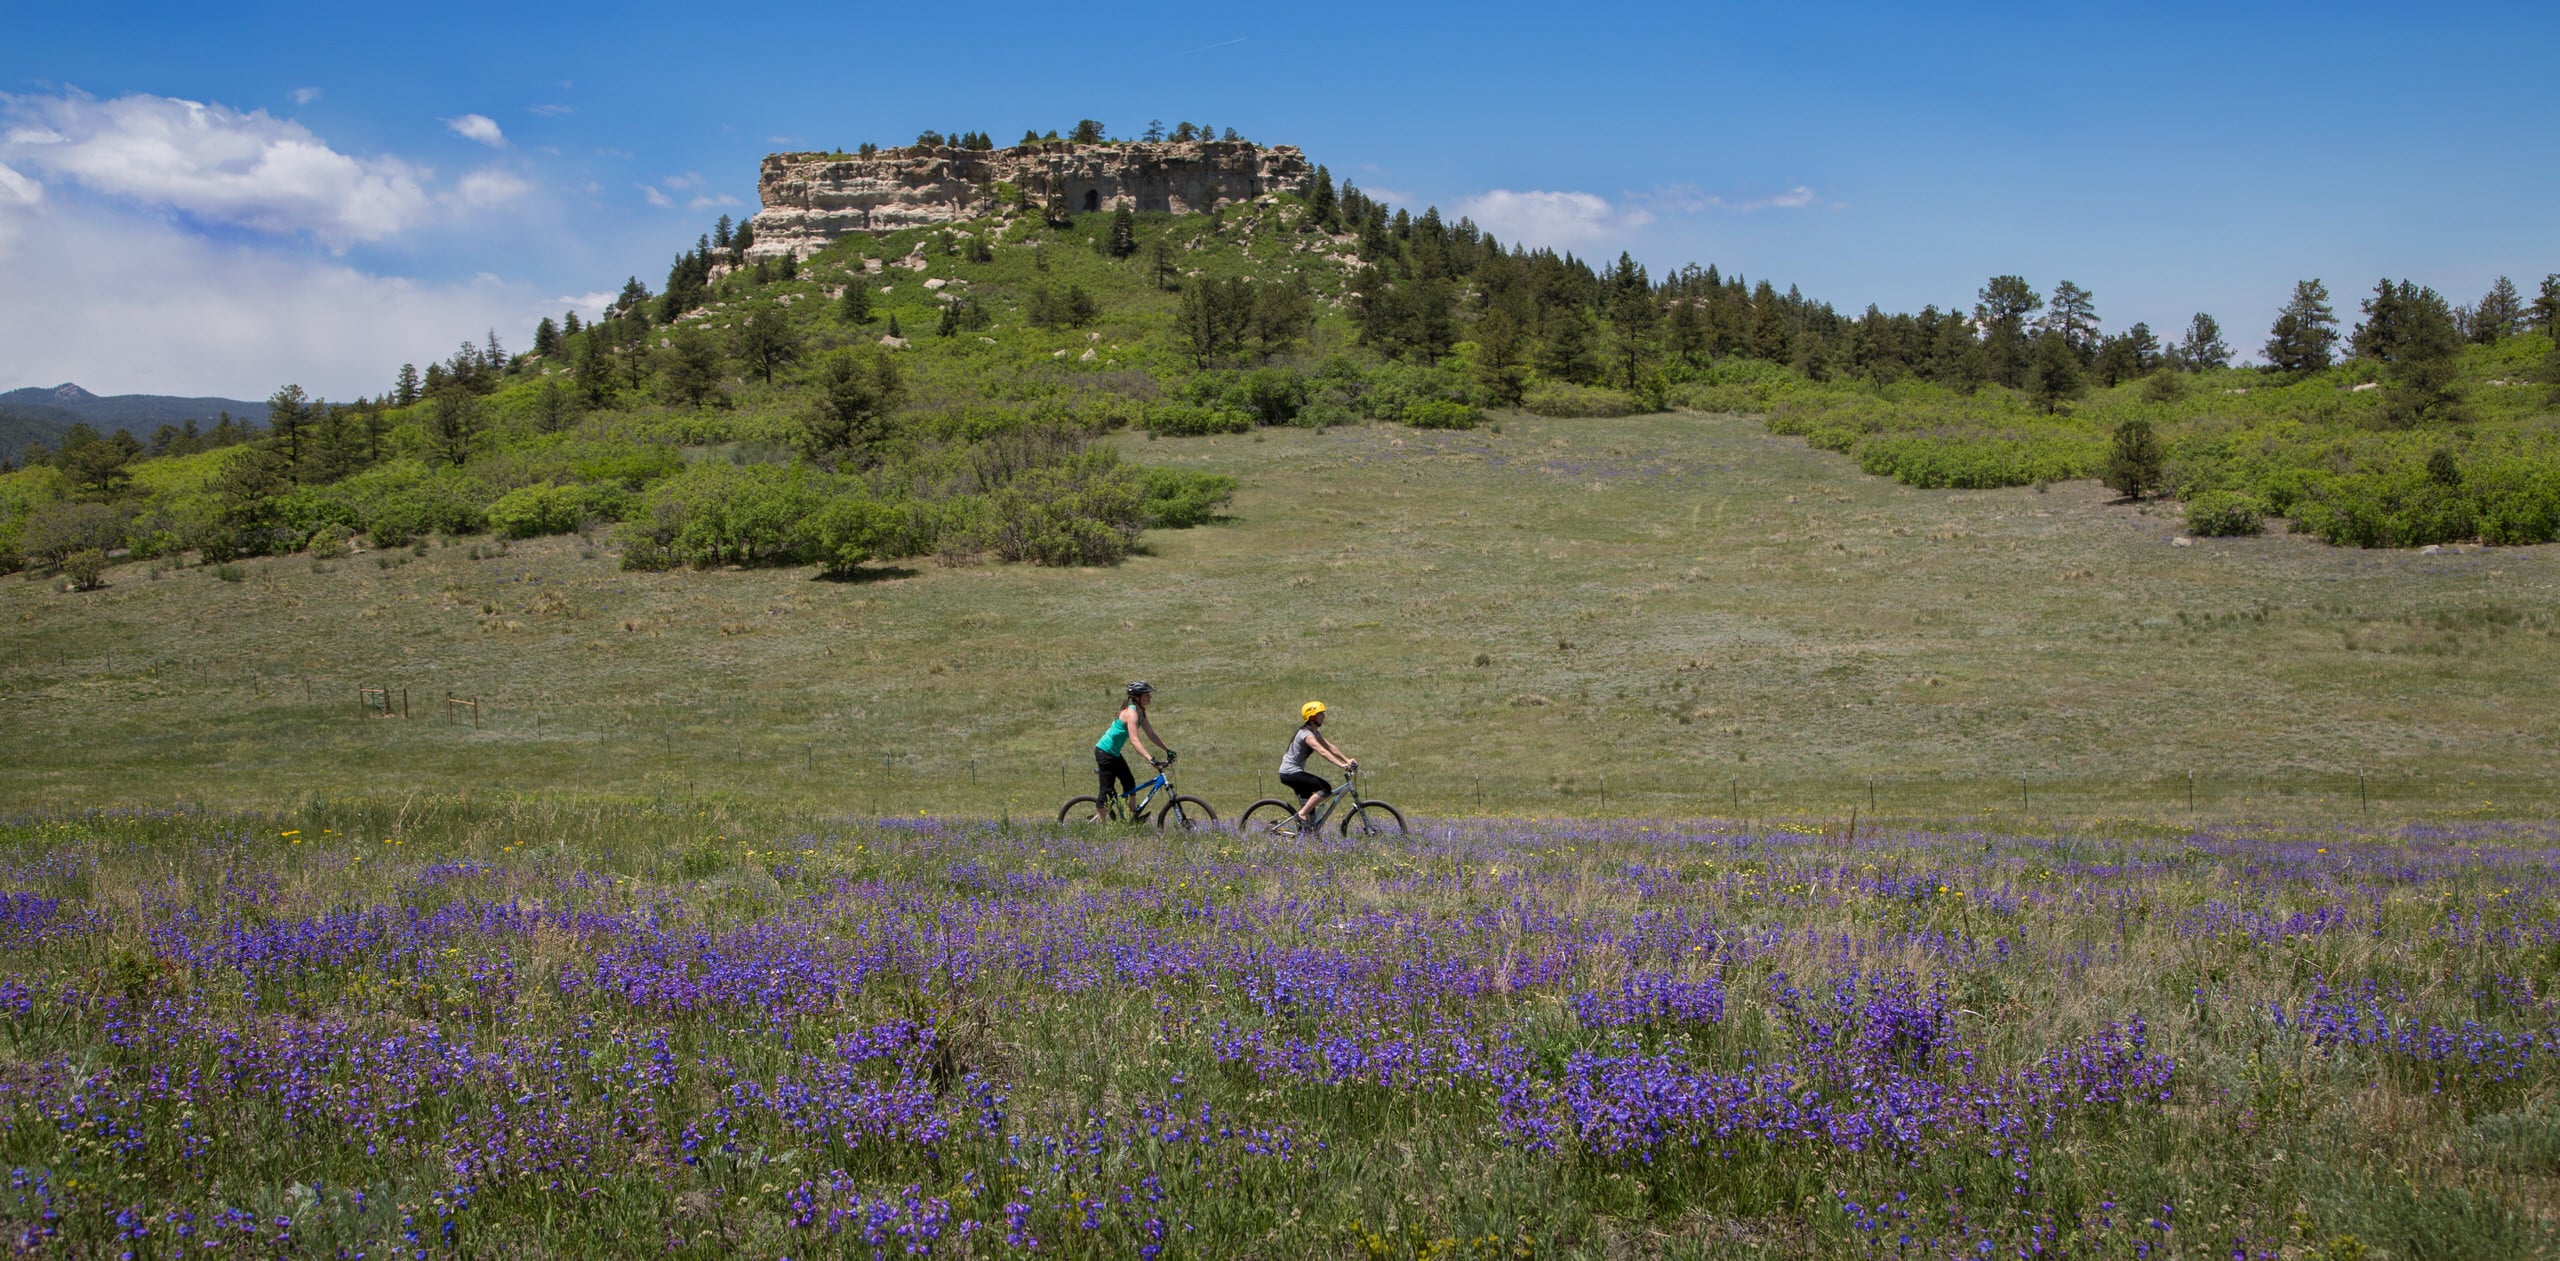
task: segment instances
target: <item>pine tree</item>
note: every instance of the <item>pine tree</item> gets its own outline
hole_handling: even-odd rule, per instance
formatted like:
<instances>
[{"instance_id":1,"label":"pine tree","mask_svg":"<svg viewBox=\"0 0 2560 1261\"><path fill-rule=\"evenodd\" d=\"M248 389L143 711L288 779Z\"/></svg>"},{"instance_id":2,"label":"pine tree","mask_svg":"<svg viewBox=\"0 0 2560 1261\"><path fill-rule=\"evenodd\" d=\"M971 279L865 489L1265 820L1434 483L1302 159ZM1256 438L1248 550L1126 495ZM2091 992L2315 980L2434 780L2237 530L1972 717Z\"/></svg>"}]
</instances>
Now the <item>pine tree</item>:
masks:
<instances>
[{"instance_id":1,"label":"pine tree","mask_svg":"<svg viewBox=\"0 0 2560 1261\"><path fill-rule=\"evenodd\" d=\"M637 318L645 321L647 306L652 296L647 288L633 276L627 279L626 284L614 302L606 311L606 318Z\"/></svg>"},{"instance_id":2,"label":"pine tree","mask_svg":"<svg viewBox=\"0 0 2560 1261\"><path fill-rule=\"evenodd\" d=\"M871 317L871 294L858 273L846 284L838 309L839 317L847 323L859 327L867 324Z\"/></svg>"},{"instance_id":3,"label":"pine tree","mask_svg":"<svg viewBox=\"0 0 2560 1261\"><path fill-rule=\"evenodd\" d=\"M2349 352L2352 357L2380 363L2390 363L2407 334L2407 311L2403 299L2403 291L2414 297L2415 287L2404 281L2397 286L2387 277L2377 282L2373 294L2361 302L2363 318L2349 336Z\"/></svg>"},{"instance_id":4,"label":"pine tree","mask_svg":"<svg viewBox=\"0 0 2560 1261\"><path fill-rule=\"evenodd\" d=\"M2262 351L2272 368L2280 373L2299 374L2325 369L2332 363L2334 348L2338 340L2337 321L2324 284L2318 278L2298 282L2293 295L2270 328L2270 336Z\"/></svg>"},{"instance_id":5,"label":"pine tree","mask_svg":"<svg viewBox=\"0 0 2560 1261\"><path fill-rule=\"evenodd\" d=\"M557 376L546 376L534 397L534 413L538 430L546 435L565 432L574 421L576 414L576 400L571 391L564 387Z\"/></svg>"},{"instance_id":6,"label":"pine tree","mask_svg":"<svg viewBox=\"0 0 2560 1261\"><path fill-rule=\"evenodd\" d=\"M724 250L730 247L734 222L728 214L723 213L717 221L709 243L711 248Z\"/></svg>"},{"instance_id":7,"label":"pine tree","mask_svg":"<svg viewBox=\"0 0 2560 1261\"><path fill-rule=\"evenodd\" d=\"M2530 319L2536 329L2560 345L2560 272L2546 276L2531 307Z\"/></svg>"},{"instance_id":8,"label":"pine tree","mask_svg":"<svg viewBox=\"0 0 2560 1261\"><path fill-rule=\"evenodd\" d=\"M2192 318L2184 339L2176 349L2176 360L2185 371L2196 372L2228 366L2232 352L2224 342L2217 321L2210 314L2198 312Z\"/></svg>"},{"instance_id":9,"label":"pine tree","mask_svg":"<svg viewBox=\"0 0 2560 1261\"><path fill-rule=\"evenodd\" d=\"M1307 222L1311 228L1331 232L1338 226L1339 213L1333 182L1326 167L1318 165L1309 187L1307 206Z\"/></svg>"},{"instance_id":10,"label":"pine tree","mask_svg":"<svg viewBox=\"0 0 2560 1261\"><path fill-rule=\"evenodd\" d=\"M1497 302L1478 323L1473 334L1478 349L1471 366L1476 377L1496 403L1514 407L1523 399L1528 379L1528 332L1526 324L1510 307Z\"/></svg>"},{"instance_id":11,"label":"pine tree","mask_svg":"<svg viewBox=\"0 0 2560 1261\"><path fill-rule=\"evenodd\" d=\"M458 467L466 463L474 451L485 423L485 413L481 400L468 390L456 387L437 392L430 400L428 432L434 450L447 464Z\"/></svg>"},{"instance_id":12,"label":"pine tree","mask_svg":"<svg viewBox=\"0 0 2560 1261\"><path fill-rule=\"evenodd\" d=\"M847 460L864 465L876 462L870 454L888 434L888 421L905 392L895 360L875 346L835 350L816 364L816 403L804 416L799 448L811 459L834 463Z\"/></svg>"},{"instance_id":13,"label":"pine tree","mask_svg":"<svg viewBox=\"0 0 2560 1261\"><path fill-rule=\"evenodd\" d=\"M559 347L559 331L553 320L547 315L539 320L533 337L533 352L537 357L548 358L556 354Z\"/></svg>"},{"instance_id":14,"label":"pine tree","mask_svg":"<svg viewBox=\"0 0 2560 1261\"><path fill-rule=\"evenodd\" d=\"M733 354L770 385L776 369L799 358L804 339L784 308L775 303L760 301L751 306L739 320L732 335Z\"/></svg>"},{"instance_id":15,"label":"pine tree","mask_svg":"<svg viewBox=\"0 0 2560 1261\"><path fill-rule=\"evenodd\" d=\"M1660 313L1642 276L1641 269L1634 269L1633 284L1620 283L1610 300L1609 315L1614 332L1613 359L1619 371L1621 387L1630 392L1637 390L1640 376L1656 356L1660 325ZM1622 253L1621 276L1635 265Z\"/></svg>"},{"instance_id":16,"label":"pine tree","mask_svg":"<svg viewBox=\"0 0 2560 1261\"><path fill-rule=\"evenodd\" d=\"M416 402L420 395L419 373L414 364L404 362L397 376L394 393L395 405L406 407Z\"/></svg>"},{"instance_id":17,"label":"pine tree","mask_svg":"<svg viewBox=\"0 0 2560 1261\"><path fill-rule=\"evenodd\" d=\"M2525 305L2517 288L2509 278L2501 275L2475 307L2471 327L2472 341L2492 345L2522 331L2525 320Z\"/></svg>"},{"instance_id":18,"label":"pine tree","mask_svg":"<svg viewBox=\"0 0 2560 1261\"><path fill-rule=\"evenodd\" d=\"M1178 270L1174 257L1173 248L1168 234L1160 232L1150 239L1148 246L1149 269L1157 288L1169 291L1174 288L1174 279Z\"/></svg>"},{"instance_id":19,"label":"pine tree","mask_svg":"<svg viewBox=\"0 0 2560 1261\"><path fill-rule=\"evenodd\" d=\"M1579 305L1565 305L1550 310L1542 322L1543 344L1537 359L1537 368L1542 375L1577 384L1590 384L1599 378L1601 370L1596 347L1596 336L1589 313Z\"/></svg>"},{"instance_id":20,"label":"pine tree","mask_svg":"<svg viewBox=\"0 0 2560 1261\"><path fill-rule=\"evenodd\" d=\"M1165 128L1160 119L1151 119L1145 131L1142 136L1142 140L1151 143L1162 142L1165 138Z\"/></svg>"},{"instance_id":21,"label":"pine tree","mask_svg":"<svg viewBox=\"0 0 2560 1261\"><path fill-rule=\"evenodd\" d=\"M1135 253L1137 247L1134 236L1134 214L1125 204L1116 208L1112 217L1105 242L1105 252L1114 259L1126 258Z\"/></svg>"},{"instance_id":22,"label":"pine tree","mask_svg":"<svg viewBox=\"0 0 2560 1261\"><path fill-rule=\"evenodd\" d=\"M1695 367L1700 364L1706 353L1707 331L1704 319L1694 298L1681 298L1673 301L1667 322L1666 344L1667 350L1685 366Z\"/></svg>"},{"instance_id":23,"label":"pine tree","mask_svg":"<svg viewBox=\"0 0 2560 1261\"><path fill-rule=\"evenodd\" d=\"M2085 365L2094 354L2099 341L2099 321L2094 309L2094 298L2088 291L2065 279L2057 284L2038 327L2040 331L2056 333Z\"/></svg>"},{"instance_id":24,"label":"pine tree","mask_svg":"<svg viewBox=\"0 0 2560 1261\"><path fill-rule=\"evenodd\" d=\"M2460 419L2462 410L2457 368L2462 339L2447 302L2431 288L2418 287L2401 290L2401 335L2392 355L2384 411L2390 421L2405 427Z\"/></svg>"},{"instance_id":25,"label":"pine tree","mask_svg":"<svg viewBox=\"0 0 2560 1261\"><path fill-rule=\"evenodd\" d=\"M2121 422L2113 432L2110 453L2101 472L2101 484L2131 499L2139 499L2161 484L2164 471L2164 454L2150 423L2140 417Z\"/></svg>"},{"instance_id":26,"label":"pine tree","mask_svg":"<svg viewBox=\"0 0 2560 1261\"><path fill-rule=\"evenodd\" d=\"M1791 363L1793 356L1793 324L1788 311L1770 283L1764 279L1752 292L1749 305L1748 353L1754 358L1777 363Z\"/></svg>"},{"instance_id":27,"label":"pine tree","mask_svg":"<svg viewBox=\"0 0 2560 1261\"><path fill-rule=\"evenodd\" d=\"M1097 144L1105 141L1105 127L1103 123L1092 119L1078 120L1068 139L1071 144Z\"/></svg>"},{"instance_id":28,"label":"pine tree","mask_svg":"<svg viewBox=\"0 0 2560 1261\"><path fill-rule=\"evenodd\" d=\"M298 384L286 384L268 398L268 429L270 444L277 453L288 476L296 476L306 453L314 403Z\"/></svg>"},{"instance_id":29,"label":"pine tree","mask_svg":"<svg viewBox=\"0 0 2560 1261\"><path fill-rule=\"evenodd\" d=\"M662 356L660 372L661 389L670 400L697 409L719 393L725 365L720 349L710 335L697 324L688 323L674 331Z\"/></svg>"},{"instance_id":30,"label":"pine tree","mask_svg":"<svg viewBox=\"0 0 2560 1261\"><path fill-rule=\"evenodd\" d=\"M2027 317L2043 307L2043 299L2018 275L2002 275L1991 278L1979 292L1975 318L1980 327L1984 360L1991 380L2015 387L2024 381L2029 351Z\"/></svg>"},{"instance_id":31,"label":"pine tree","mask_svg":"<svg viewBox=\"0 0 2560 1261\"><path fill-rule=\"evenodd\" d=\"M2036 338L2030 357L2025 384L2026 391L2049 414L2058 413L2063 403L2079 395L2084 387L2080 356L2066 335L2058 329L2049 328Z\"/></svg>"},{"instance_id":32,"label":"pine tree","mask_svg":"<svg viewBox=\"0 0 2560 1261\"><path fill-rule=\"evenodd\" d=\"M581 332L584 326L576 311L573 309L566 312L562 324L563 337L573 336Z\"/></svg>"}]
</instances>

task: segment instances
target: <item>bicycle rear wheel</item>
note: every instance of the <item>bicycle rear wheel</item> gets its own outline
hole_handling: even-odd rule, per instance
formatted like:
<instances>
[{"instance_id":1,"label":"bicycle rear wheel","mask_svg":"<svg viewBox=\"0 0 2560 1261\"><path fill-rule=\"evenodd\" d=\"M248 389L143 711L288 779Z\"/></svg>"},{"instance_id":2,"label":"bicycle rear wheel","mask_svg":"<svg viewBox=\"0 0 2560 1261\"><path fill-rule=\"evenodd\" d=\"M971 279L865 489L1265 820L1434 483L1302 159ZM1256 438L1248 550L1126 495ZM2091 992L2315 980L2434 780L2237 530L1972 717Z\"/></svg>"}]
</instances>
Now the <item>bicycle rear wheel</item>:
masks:
<instances>
[{"instance_id":1,"label":"bicycle rear wheel","mask_svg":"<svg viewBox=\"0 0 2560 1261\"><path fill-rule=\"evenodd\" d=\"M1057 821L1061 823L1083 823L1093 821L1099 809L1100 818L1105 821L1117 821L1121 816L1117 797L1105 801L1091 795L1069 798L1058 811Z\"/></svg>"},{"instance_id":2,"label":"bicycle rear wheel","mask_svg":"<svg viewBox=\"0 0 2560 1261\"><path fill-rule=\"evenodd\" d=\"M1341 821L1341 834L1347 836L1404 835L1408 832L1401 814L1392 806L1382 801L1367 801L1360 804Z\"/></svg>"},{"instance_id":3,"label":"bicycle rear wheel","mask_svg":"<svg viewBox=\"0 0 2560 1261\"><path fill-rule=\"evenodd\" d=\"M1240 816L1239 827L1244 834L1251 836L1266 833L1276 824L1295 827L1294 816L1297 808L1295 803L1273 798L1265 798L1255 802Z\"/></svg>"},{"instance_id":4,"label":"bicycle rear wheel","mask_svg":"<svg viewBox=\"0 0 2560 1261\"><path fill-rule=\"evenodd\" d=\"M1160 829L1190 831L1217 821L1215 811L1205 802L1195 797L1177 795L1157 815L1156 821Z\"/></svg>"}]
</instances>

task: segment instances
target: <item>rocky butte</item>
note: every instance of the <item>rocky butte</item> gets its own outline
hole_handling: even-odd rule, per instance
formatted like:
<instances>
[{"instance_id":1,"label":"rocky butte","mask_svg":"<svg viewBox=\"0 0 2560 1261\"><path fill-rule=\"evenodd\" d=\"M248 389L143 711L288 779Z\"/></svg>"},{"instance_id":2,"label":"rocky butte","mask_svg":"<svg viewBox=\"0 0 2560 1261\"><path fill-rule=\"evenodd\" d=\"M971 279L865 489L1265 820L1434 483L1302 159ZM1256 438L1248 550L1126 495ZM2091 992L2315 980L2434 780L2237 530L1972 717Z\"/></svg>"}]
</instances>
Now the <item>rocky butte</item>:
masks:
<instances>
[{"instance_id":1,"label":"rocky butte","mask_svg":"<svg viewBox=\"0 0 2560 1261\"><path fill-rule=\"evenodd\" d=\"M980 218L1017 206L1066 214L1118 208L1179 213L1203 212L1270 194L1305 191L1313 170L1296 146L1262 147L1246 141L1199 142L1046 143L991 150L925 146L881 150L869 157L837 152L776 153L764 158L758 183L762 207L754 217L750 257L807 256L847 234L879 232Z\"/></svg>"}]
</instances>

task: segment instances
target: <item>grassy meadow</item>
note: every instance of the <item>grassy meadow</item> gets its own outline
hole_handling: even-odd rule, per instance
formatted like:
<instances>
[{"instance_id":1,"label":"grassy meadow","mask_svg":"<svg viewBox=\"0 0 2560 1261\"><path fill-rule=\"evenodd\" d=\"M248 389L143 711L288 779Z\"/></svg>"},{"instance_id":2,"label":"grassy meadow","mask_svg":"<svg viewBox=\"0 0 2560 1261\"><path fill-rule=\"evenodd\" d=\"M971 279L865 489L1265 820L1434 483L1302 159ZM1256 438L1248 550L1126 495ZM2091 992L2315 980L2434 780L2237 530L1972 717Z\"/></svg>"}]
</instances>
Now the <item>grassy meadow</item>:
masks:
<instances>
[{"instance_id":1,"label":"grassy meadow","mask_svg":"<svg viewBox=\"0 0 2560 1261\"><path fill-rule=\"evenodd\" d=\"M17 1252L56 1256L1701 1257L2508 1258L2549 1253L2560 1208L2560 1018L2548 993L2560 913L2549 825L1888 831L1546 821L1439 824L1393 846L914 819L850 822L764 806L468 802L443 794L260 812L19 814L0 822L0 1040L0 1233Z\"/></svg>"},{"instance_id":2,"label":"grassy meadow","mask_svg":"<svg viewBox=\"0 0 2560 1261\"><path fill-rule=\"evenodd\" d=\"M1238 476L1243 487L1222 522L1144 536L1142 553L1108 571L907 560L832 582L808 568L629 573L605 535L243 560L224 567L117 566L97 592L34 579L0 582L0 705L11 732L0 800L25 809L188 802L223 807L418 793L755 803L835 813L1043 817L1090 782L1089 746L1127 677L1159 685L1158 726L1184 756L1176 781L1230 815L1264 792L1300 700L1333 704L1337 739L1376 773L1370 788L1421 816L2007 817L2552 816L2560 717L2545 701L2560 654L2560 550L2354 551L2288 535L2175 543L2174 508L2124 506L2088 482L1974 491L1913 490L1741 418L1692 413L1569 422L1503 413L1494 427L1447 433L1374 425L1117 443L1147 464ZM407 690L407 721L360 717L359 686ZM482 700L479 727L446 720L446 693Z\"/></svg>"}]
</instances>

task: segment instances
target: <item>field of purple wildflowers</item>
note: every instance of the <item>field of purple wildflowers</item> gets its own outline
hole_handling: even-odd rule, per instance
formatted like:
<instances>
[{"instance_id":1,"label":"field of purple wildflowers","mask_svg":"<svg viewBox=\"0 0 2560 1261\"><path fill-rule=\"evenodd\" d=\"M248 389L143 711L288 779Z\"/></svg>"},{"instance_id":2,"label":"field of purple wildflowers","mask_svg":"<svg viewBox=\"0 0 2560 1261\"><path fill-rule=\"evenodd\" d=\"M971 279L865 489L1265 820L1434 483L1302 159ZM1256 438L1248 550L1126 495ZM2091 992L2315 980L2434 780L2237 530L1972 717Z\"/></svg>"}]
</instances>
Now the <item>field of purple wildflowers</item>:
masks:
<instances>
[{"instance_id":1,"label":"field of purple wildflowers","mask_svg":"<svg viewBox=\"0 0 2560 1261\"><path fill-rule=\"evenodd\" d=\"M0 820L0 1241L28 1255L301 1257L1732 1256L2353 1258L2529 1255L2547 1249L2560 1202L2559 830L2532 824L2286 829L1815 830L1694 823L1426 823L1398 845L751 813L416 800L312 805L289 814L51 814Z\"/></svg>"}]
</instances>

